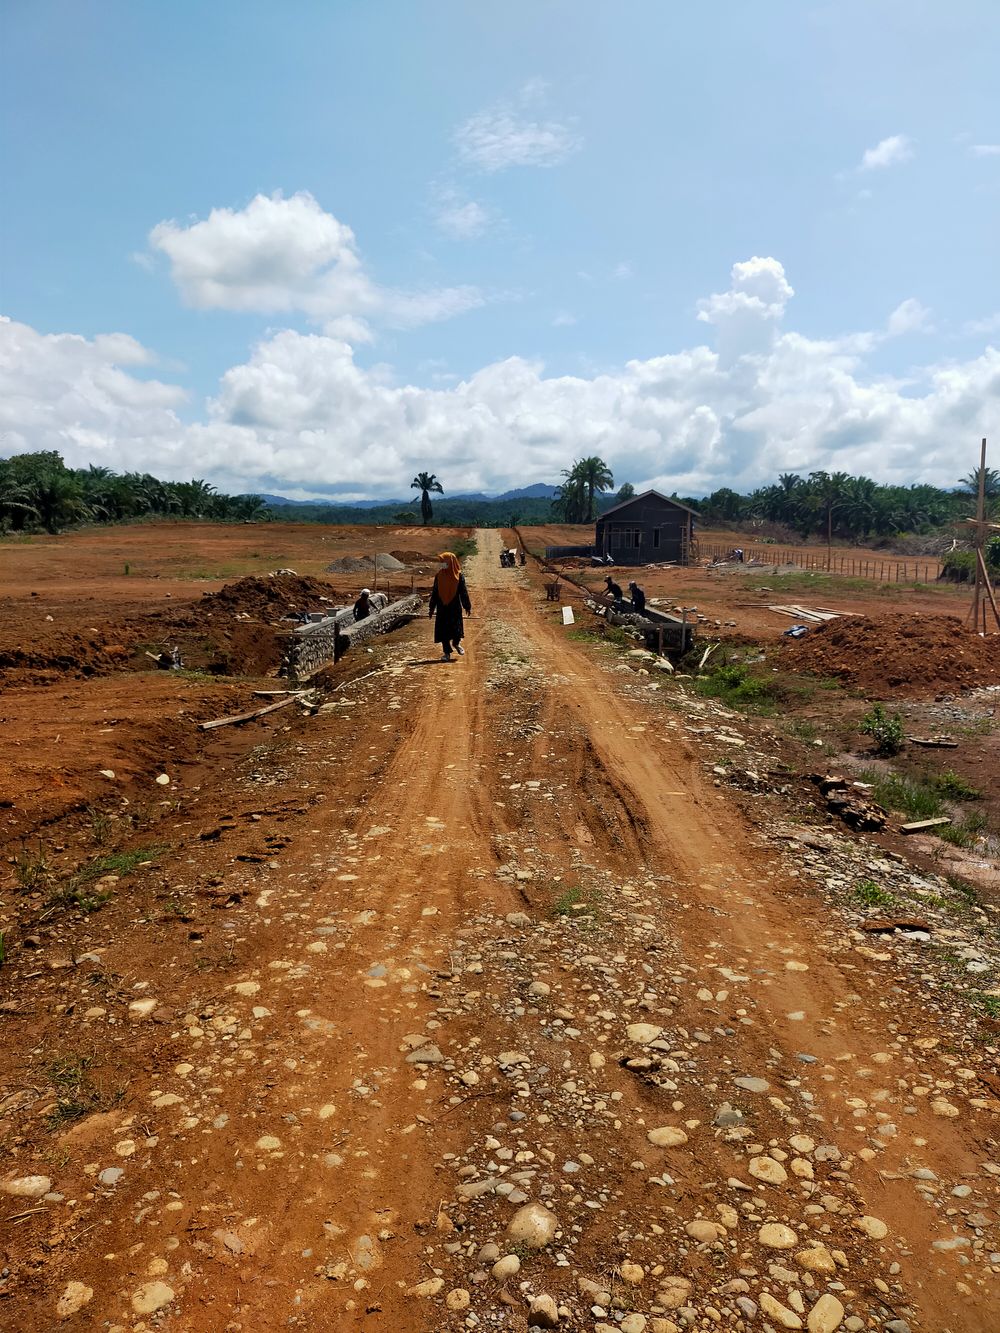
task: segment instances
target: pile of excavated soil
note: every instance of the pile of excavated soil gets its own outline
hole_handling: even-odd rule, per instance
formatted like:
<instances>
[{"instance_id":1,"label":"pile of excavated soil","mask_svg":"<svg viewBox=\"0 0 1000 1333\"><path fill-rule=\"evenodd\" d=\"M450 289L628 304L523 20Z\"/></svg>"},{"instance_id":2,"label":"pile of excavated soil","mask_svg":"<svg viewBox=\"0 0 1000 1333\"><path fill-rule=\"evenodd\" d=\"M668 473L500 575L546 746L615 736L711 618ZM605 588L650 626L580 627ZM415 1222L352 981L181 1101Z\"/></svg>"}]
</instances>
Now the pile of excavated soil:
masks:
<instances>
[{"instance_id":1,"label":"pile of excavated soil","mask_svg":"<svg viewBox=\"0 0 1000 1333\"><path fill-rule=\"evenodd\" d=\"M371 573L373 569L384 572L399 572L405 568L405 564L393 554L387 553L378 553L375 557L367 556L362 557L348 556L342 557L330 563L327 567L327 572L340 573Z\"/></svg>"},{"instance_id":2,"label":"pile of excavated soil","mask_svg":"<svg viewBox=\"0 0 1000 1333\"><path fill-rule=\"evenodd\" d=\"M289 613L324 609L324 603L335 601L335 594L328 585L314 578L288 574L275 574L263 576L248 576L203 597L199 609L210 612L221 611L230 615L245 613L257 619L271 622L280 620Z\"/></svg>"},{"instance_id":3,"label":"pile of excavated soil","mask_svg":"<svg viewBox=\"0 0 1000 1333\"><path fill-rule=\"evenodd\" d=\"M412 565L430 565L439 563L437 555L424 553L416 550L408 549L396 549L389 553L393 559L399 563L400 568Z\"/></svg>"},{"instance_id":4,"label":"pile of excavated soil","mask_svg":"<svg viewBox=\"0 0 1000 1333\"><path fill-rule=\"evenodd\" d=\"M46 633L41 627L27 647L0 647L0 679L8 684L30 685L50 683L63 677L82 678L105 674L123 667L128 661L128 648L120 641L109 640L102 631L92 635L60 631Z\"/></svg>"},{"instance_id":5,"label":"pile of excavated soil","mask_svg":"<svg viewBox=\"0 0 1000 1333\"><path fill-rule=\"evenodd\" d=\"M961 620L948 616L925 616L890 613L877 618L856 616L831 621L811 630L801 639L783 644L780 659L785 668L834 678L878 697L893 695L917 696L1000 684L1000 639L981 638L963 627Z\"/></svg>"}]
</instances>

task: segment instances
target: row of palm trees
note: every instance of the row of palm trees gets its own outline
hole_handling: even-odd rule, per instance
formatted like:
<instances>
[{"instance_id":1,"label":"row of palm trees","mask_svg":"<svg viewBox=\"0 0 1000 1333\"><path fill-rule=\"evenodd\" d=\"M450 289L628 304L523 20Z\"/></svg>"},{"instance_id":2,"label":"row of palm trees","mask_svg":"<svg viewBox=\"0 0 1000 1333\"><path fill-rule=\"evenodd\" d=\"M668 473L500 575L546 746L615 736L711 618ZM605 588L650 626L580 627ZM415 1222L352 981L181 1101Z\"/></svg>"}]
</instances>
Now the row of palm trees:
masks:
<instances>
[{"instance_id":1,"label":"row of palm trees","mask_svg":"<svg viewBox=\"0 0 1000 1333\"><path fill-rule=\"evenodd\" d=\"M908 486L883 485L867 477L838 472L814 471L805 478L795 473L782 473L776 483L744 495L724 487L702 500L691 502L705 523L721 523L770 521L790 527L805 537L820 535L829 542L835 537L861 540L904 532L922 532L954 522L970 513L970 498L978 491L979 471L977 467L951 491L922 483ZM993 506L1000 495L1000 475L994 469L986 468L986 494Z\"/></svg>"},{"instance_id":2,"label":"row of palm trees","mask_svg":"<svg viewBox=\"0 0 1000 1333\"><path fill-rule=\"evenodd\" d=\"M43 530L53 534L67 527L88 522L108 523L133 521L149 517L182 518L229 522L266 520L272 515L265 501L257 495L229 496L202 480L179 482L163 481L147 473L118 473L107 467L91 466L85 469L67 468L58 452L47 451L0 459L0 531L26 532Z\"/></svg>"}]
</instances>

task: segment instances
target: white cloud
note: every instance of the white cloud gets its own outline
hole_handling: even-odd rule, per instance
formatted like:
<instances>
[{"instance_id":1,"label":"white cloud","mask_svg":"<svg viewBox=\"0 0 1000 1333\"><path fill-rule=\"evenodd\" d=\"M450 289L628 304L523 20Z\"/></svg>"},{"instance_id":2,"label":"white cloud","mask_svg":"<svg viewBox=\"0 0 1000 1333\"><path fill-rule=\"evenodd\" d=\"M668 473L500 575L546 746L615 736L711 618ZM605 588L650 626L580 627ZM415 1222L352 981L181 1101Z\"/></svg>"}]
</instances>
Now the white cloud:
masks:
<instances>
[{"instance_id":1,"label":"white cloud","mask_svg":"<svg viewBox=\"0 0 1000 1333\"><path fill-rule=\"evenodd\" d=\"M987 144L975 144L970 146L969 151L973 156L980 157L989 157L1000 156L1000 144L989 143Z\"/></svg>"},{"instance_id":2,"label":"white cloud","mask_svg":"<svg viewBox=\"0 0 1000 1333\"><path fill-rule=\"evenodd\" d=\"M552 327L568 327L576 325L578 321L576 316L566 311L559 311L553 318L551 322Z\"/></svg>"},{"instance_id":3,"label":"white cloud","mask_svg":"<svg viewBox=\"0 0 1000 1333\"><path fill-rule=\"evenodd\" d=\"M633 270L631 265L626 261L622 261L617 264L612 272L612 276L619 280L625 280L630 279L633 275Z\"/></svg>"},{"instance_id":4,"label":"white cloud","mask_svg":"<svg viewBox=\"0 0 1000 1333\"><path fill-rule=\"evenodd\" d=\"M434 201L434 221L442 232L454 239L463 240L474 239L484 234L492 223L491 210L477 201L469 199L455 187L445 187L437 190Z\"/></svg>"},{"instance_id":5,"label":"white cloud","mask_svg":"<svg viewBox=\"0 0 1000 1333\"><path fill-rule=\"evenodd\" d=\"M484 303L481 294L472 286L412 292L378 286L365 270L351 229L321 207L310 193L302 192L289 197L257 195L244 209L214 208L207 219L184 225L171 221L160 222L149 234L151 248L167 256L173 280L187 303L195 307L271 313L301 312L318 321L344 318L379 320L394 327L407 327L448 318Z\"/></svg>"},{"instance_id":6,"label":"white cloud","mask_svg":"<svg viewBox=\"0 0 1000 1333\"><path fill-rule=\"evenodd\" d=\"M491 173L513 166L551 167L562 162L580 147L582 141L573 122L533 118L544 98L544 84L534 81L525 85L514 102L499 102L470 118L455 131L454 140L460 156L467 165Z\"/></svg>"},{"instance_id":7,"label":"white cloud","mask_svg":"<svg viewBox=\"0 0 1000 1333\"><path fill-rule=\"evenodd\" d=\"M915 155L912 140L906 135L899 134L885 138L872 148L867 149L863 155L860 170L880 169L910 160Z\"/></svg>"},{"instance_id":8,"label":"white cloud","mask_svg":"<svg viewBox=\"0 0 1000 1333\"><path fill-rule=\"evenodd\" d=\"M930 312L916 297L905 300L891 313L887 322L886 334L889 338L917 332L931 332L933 328L930 319Z\"/></svg>"},{"instance_id":9,"label":"white cloud","mask_svg":"<svg viewBox=\"0 0 1000 1333\"><path fill-rule=\"evenodd\" d=\"M94 338L43 335L8 320L0 323L0 427L5 451L57 447L74 465L95 461L171 476L205 476L224 488L402 495L414 471L431 465L450 490L500 490L538 480L552 481L575 455L599 453L621 479L699 494L723 484L748 489L786 470L843 469L903 483L922 480L952 485L961 471L962 447L977 442L1000 411L1000 348L990 347L969 360L932 364L899 381L873 370L866 358L891 329L920 327L927 314L917 302L903 302L882 332L863 331L830 339L810 338L782 327L792 290L781 264L772 257L756 257L733 266L730 288L703 300L698 315L717 343L627 363L603 374L546 376L543 365L516 356L486 366L456 383L443 373L428 386L397 382L389 368L360 366L346 338L284 329L261 339L244 362L229 369L193 425L177 414L185 396L178 387L145 379L152 355L125 334Z\"/></svg>"}]
</instances>

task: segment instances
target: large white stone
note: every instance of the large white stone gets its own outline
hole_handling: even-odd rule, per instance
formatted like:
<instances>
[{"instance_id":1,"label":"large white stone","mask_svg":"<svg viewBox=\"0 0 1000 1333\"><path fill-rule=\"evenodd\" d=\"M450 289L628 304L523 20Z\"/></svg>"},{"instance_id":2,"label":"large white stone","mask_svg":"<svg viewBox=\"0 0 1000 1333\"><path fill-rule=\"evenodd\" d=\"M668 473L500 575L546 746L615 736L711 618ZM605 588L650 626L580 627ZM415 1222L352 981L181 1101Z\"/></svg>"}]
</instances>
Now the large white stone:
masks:
<instances>
[{"instance_id":1,"label":"large white stone","mask_svg":"<svg viewBox=\"0 0 1000 1333\"><path fill-rule=\"evenodd\" d=\"M131 1301L133 1310L139 1314L150 1314L154 1313L168 1304L174 1299L174 1290L164 1282L158 1280L143 1284L134 1293Z\"/></svg>"},{"instance_id":2,"label":"large white stone","mask_svg":"<svg viewBox=\"0 0 1000 1333\"><path fill-rule=\"evenodd\" d=\"M845 1308L839 1299L830 1293L826 1293L820 1297L809 1313L807 1320L807 1328L810 1333L834 1333L841 1325L845 1312Z\"/></svg>"},{"instance_id":3,"label":"large white stone","mask_svg":"<svg viewBox=\"0 0 1000 1333\"><path fill-rule=\"evenodd\" d=\"M40 1175L32 1175L5 1180L0 1187L4 1192L12 1196L33 1199L40 1198L51 1191L51 1181L49 1177Z\"/></svg>"},{"instance_id":4,"label":"large white stone","mask_svg":"<svg viewBox=\"0 0 1000 1333\"><path fill-rule=\"evenodd\" d=\"M559 1225L557 1216L540 1202L531 1202L518 1209L508 1225L507 1232L511 1238L535 1249L542 1249L553 1240Z\"/></svg>"},{"instance_id":5,"label":"large white stone","mask_svg":"<svg viewBox=\"0 0 1000 1333\"><path fill-rule=\"evenodd\" d=\"M93 1298L93 1288L74 1280L67 1283L55 1307L56 1316L61 1320L69 1318L76 1313Z\"/></svg>"},{"instance_id":6,"label":"large white stone","mask_svg":"<svg viewBox=\"0 0 1000 1333\"><path fill-rule=\"evenodd\" d=\"M688 1136L686 1132L674 1126L664 1126L650 1130L647 1135L649 1142L655 1146L663 1148L671 1148L688 1143Z\"/></svg>"}]
</instances>

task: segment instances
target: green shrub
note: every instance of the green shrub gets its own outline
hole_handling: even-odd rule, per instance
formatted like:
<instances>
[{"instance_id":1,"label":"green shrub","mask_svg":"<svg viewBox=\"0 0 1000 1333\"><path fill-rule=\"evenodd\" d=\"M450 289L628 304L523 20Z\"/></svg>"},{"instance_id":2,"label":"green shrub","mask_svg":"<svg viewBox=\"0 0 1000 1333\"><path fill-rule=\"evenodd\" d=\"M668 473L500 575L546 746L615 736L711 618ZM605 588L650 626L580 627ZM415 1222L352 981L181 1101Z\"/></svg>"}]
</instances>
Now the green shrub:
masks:
<instances>
[{"instance_id":1,"label":"green shrub","mask_svg":"<svg viewBox=\"0 0 1000 1333\"><path fill-rule=\"evenodd\" d=\"M871 736L875 744L876 753L882 756L890 756L898 754L904 746L905 736L902 720L899 714L887 714L881 703L876 703L870 712L866 714L862 720L860 728L862 733Z\"/></svg>"},{"instance_id":2,"label":"green shrub","mask_svg":"<svg viewBox=\"0 0 1000 1333\"><path fill-rule=\"evenodd\" d=\"M940 576L943 580L962 583L974 581L976 561L974 552L968 551L954 551L946 554L943 559Z\"/></svg>"}]
</instances>

